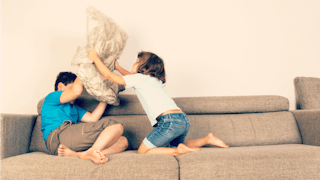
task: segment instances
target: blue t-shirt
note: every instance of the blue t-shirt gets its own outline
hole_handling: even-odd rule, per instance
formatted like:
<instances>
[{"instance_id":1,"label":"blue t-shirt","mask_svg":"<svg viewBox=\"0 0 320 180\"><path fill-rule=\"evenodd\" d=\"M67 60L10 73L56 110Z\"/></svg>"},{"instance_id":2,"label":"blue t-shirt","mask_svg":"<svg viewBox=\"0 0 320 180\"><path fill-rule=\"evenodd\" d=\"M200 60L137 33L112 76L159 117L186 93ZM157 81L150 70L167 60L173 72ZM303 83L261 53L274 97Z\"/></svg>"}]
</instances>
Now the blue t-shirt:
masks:
<instances>
[{"instance_id":1,"label":"blue t-shirt","mask_svg":"<svg viewBox=\"0 0 320 180\"><path fill-rule=\"evenodd\" d=\"M63 91L56 91L47 95L44 100L41 110L41 131L43 132L43 136L45 143L49 134L58 127L61 126L64 121L69 120L70 120L77 124L82 118L87 111L80 107L75 104L65 103L64 104L60 103L60 97Z\"/></svg>"}]
</instances>

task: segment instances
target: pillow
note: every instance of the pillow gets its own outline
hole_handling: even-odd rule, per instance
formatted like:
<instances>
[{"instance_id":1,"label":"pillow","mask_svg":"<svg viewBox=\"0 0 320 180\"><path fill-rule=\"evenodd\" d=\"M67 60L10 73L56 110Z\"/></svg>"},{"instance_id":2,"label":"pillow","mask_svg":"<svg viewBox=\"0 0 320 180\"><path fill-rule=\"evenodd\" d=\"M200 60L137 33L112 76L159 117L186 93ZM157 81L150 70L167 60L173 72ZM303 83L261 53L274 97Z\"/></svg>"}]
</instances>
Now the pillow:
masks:
<instances>
[{"instance_id":1,"label":"pillow","mask_svg":"<svg viewBox=\"0 0 320 180\"><path fill-rule=\"evenodd\" d=\"M296 77L294 80L295 89L296 97L296 103L297 109L320 109L320 78L310 77Z\"/></svg>"},{"instance_id":2,"label":"pillow","mask_svg":"<svg viewBox=\"0 0 320 180\"><path fill-rule=\"evenodd\" d=\"M98 10L91 6L87 7L87 44L83 47L78 47L77 51L72 60L71 64L78 66L76 74L82 82L88 93L93 96L99 101L105 102L109 104L115 105L119 105L118 93L123 90L124 90L124 86L115 84L104 78L90 59L87 58L88 49L91 48L95 49L98 53L99 57L108 68L112 71L115 69L114 64L115 60L119 59L124 49L128 37L126 33L111 19L106 16Z\"/></svg>"}]
</instances>

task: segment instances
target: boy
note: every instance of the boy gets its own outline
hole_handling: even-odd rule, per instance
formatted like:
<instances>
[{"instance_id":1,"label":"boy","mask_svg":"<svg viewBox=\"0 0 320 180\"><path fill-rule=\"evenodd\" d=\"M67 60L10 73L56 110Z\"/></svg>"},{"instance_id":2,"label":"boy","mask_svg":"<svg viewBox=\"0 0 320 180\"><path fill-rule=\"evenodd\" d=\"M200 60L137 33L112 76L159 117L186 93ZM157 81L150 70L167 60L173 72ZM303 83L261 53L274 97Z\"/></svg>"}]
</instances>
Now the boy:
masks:
<instances>
[{"instance_id":1,"label":"boy","mask_svg":"<svg viewBox=\"0 0 320 180\"><path fill-rule=\"evenodd\" d=\"M127 139L122 135L123 131L123 126L117 122L106 118L99 120L106 108L107 104L103 102L100 102L93 112L89 112L73 103L81 94L83 90L83 85L76 75L70 72L61 72L57 77L55 84L55 91L46 96L41 111L41 129L43 133L43 137L47 148L52 155L75 157L79 157L80 159L91 160L96 164L101 164L109 161L105 155L117 153L124 151L128 145Z\"/></svg>"}]
</instances>

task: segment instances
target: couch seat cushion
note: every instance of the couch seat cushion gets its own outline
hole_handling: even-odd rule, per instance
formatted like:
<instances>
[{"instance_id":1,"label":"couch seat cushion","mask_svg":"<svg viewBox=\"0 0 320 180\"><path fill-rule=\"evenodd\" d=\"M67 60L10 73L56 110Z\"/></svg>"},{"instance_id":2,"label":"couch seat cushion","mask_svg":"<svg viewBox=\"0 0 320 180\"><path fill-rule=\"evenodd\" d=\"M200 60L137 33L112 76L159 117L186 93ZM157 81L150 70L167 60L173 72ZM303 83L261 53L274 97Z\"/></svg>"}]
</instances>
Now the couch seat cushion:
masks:
<instances>
[{"instance_id":1,"label":"couch seat cushion","mask_svg":"<svg viewBox=\"0 0 320 180\"><path fill-rule=\"evenodd\" d=\"M177 158L179 162L180 170L180 179L184 180L188 179L192 180L199 179L235 179L239 180L262 179L268 180L283 179L318 179L320 170L320 146L313 146L297 144L289 144L287 145L253 146L243 147L234 147L226 149L222 148L201 148L201 151L179 156Z\"/></svg>"},{"instance_id":2,"label":"couch seat cushion","mask_svg":"<svg viewBox=\"0 0 320 180\"><path fill-rule=\"evenodd\" d=\"M165 180L170 179L179 179L179 168L177 160L174 157L162 155L140 155L135 151L126 151L124 152L107 156L110 160L106 163L101 165L97 165L90 161L81 159L74 157L63 157L48 155L41 152L34 152L3 159L1 162L1 179L28 179L32 180L39 179L81 179L85 180L102 179L129 179L133 180L135 179L139 180L148 179L161 179Z\"/></svg>"}]
</instances>

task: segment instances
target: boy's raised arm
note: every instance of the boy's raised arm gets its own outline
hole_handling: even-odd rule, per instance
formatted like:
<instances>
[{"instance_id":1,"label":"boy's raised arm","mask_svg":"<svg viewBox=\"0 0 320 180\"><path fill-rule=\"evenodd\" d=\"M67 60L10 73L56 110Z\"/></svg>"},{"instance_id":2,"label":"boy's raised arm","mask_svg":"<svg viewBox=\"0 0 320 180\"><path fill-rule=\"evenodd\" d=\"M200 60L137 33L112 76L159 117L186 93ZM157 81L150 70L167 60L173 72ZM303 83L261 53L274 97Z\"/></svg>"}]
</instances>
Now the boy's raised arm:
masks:
<instances>
[{"instance_id":1,"label":"boy's raised arm","mask_svg":"<svg viewBox=\"0 0 320 180\"><path fill-rule=\"evenodd\" d=\"M95 63L98 69L103 76L107 79L114 83L122 85L126 85L126 84L122 76L112 73L104 63L103 65L103 63L100 58L99 58L97 53L96 50L89 48L89 51L87 57Z\"/></svg>"},{"instance_id":2,"label":"boy's raised arm","mask_svg":"<svg viewBox=\"0 0 320 180\"><path fill-rule=\"evenodd\" d=\"M74 82L72 88L69 89L62 92L62 93L59 100L60 100L60 103L66 103L74 100L78 98L82 93L83 89L83 85L81 81L80 81L78 77L77 77Z\"/></svg>"},{"instance_id":3,"label":"boy's raised arm","mask_svg":"<svg viewBox=\"0 0 320 180\"><path fill-rule=\"evenodd\" d=\"M99 120L103 114L107 106L107 103L103 102L100 102L93 112L88 112L82 117L81 121L84 122L95 122Z\"/></svg>"}]
</instances>

